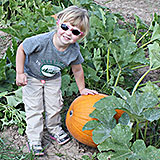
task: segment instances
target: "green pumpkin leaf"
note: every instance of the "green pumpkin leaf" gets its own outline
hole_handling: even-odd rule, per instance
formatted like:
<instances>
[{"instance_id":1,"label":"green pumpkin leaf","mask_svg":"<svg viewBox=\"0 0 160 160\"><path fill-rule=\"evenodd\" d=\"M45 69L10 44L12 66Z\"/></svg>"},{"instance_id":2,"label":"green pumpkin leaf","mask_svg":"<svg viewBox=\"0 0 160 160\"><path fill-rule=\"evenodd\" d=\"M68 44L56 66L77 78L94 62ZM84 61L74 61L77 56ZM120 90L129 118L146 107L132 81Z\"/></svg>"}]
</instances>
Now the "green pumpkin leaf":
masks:
<instances>
[{"instance_id":1,"label":"green pumpkin leaf","mask_svg":"<svg viewBox=\"0 0 160 160\"><path fill-rule=\"evenodd\" d=\"M148 120L152 122L155 120L156 120L160 119L160 108L152 108L154 109L150 109L146 110L142 113L144 117Z\"/></svg>"},{"instance_id":2,"label":"green pumpkin leaf","mask_svg":"<svg viewBox=\"0 0 160 160\"><path fill-rule=\"evenodd\" d=\"M152 160L150 159L155 160L156 160L160 159L160 149L158 149L152 146L149 146L148 148L144 150L140 153L139 154L141 158L141 160Z\"/></svg>"},{"instance_id":3,"label":"green pumpkin leaf","mask_svg":"<svg viewBox=\"0 0 160 160\"><path fill-rule=\"evenodd\" d=\"M160 26L156 21L154 28L153 26L153 31L151 39L152 41L156 40L160 40Z\"/></svg>"},{"instance_id":4,"label":"green pumpkin leaf","mask_svg":"<svg viewBox=\"0 0 160 160\"><path fill-rule=\"evenodd\" d=\"M141 91L146 92L151 92L158 96L160 96L160 87L159 87L155 84L154 84L150 81L148 81L144 87L140 88Z\"/></svg>"},{"instance_id":5,"label":"green pumpkin leaf","mask_svg":"<svg viewBox=\"0 0 160 160\"><path fill-rule=\"evenodd\" d=\"M91 59L93 59L93 63L95 67L95 68L97 71L100 70L100 69L102 62L101 54L99 53L101 53L99 47L98 49L94 48L94 57Z\"/></svg>"},{"instance_id":6,"label":"green pumpkin leaf","mask_svg":"<svg viewBox=\"0 0 160 160\"><path fill-rule=\"evenodd\" d=\"M133 135L128 126L123 126L119 124L110 132L111 136L108 138L102 143L97 147L100 152L104 151L108 151L113 150L115 153L110 152L113 153L108 155L107 156L111 155L109 156L113 157L111 156L114 155L113 158L116 157L117 157L124 160L126 158L130 155L132 154L131 150L129 149L131 144L130 143L129 141L131 140Z\"/></svg>"},{"instance_id":7,"label":"green pumpkin leaf","mask_svg":"<svg viewBox=\"0 0 160 160\"><path fill-rule=\"evenodd\" d=\"M129 61L130 61L130 65L135 64L133 65L138 64L148 64L149 63L145 56L145 52L142 48L140 49L139 49L131 55Z\"/></svg>"},{"instance_id":8,"label":"green pumpkin leaf","mask_svg":"<svg viewBox=\"0 0 160 160\"><path fill-rule=\"evenodd\" d=\"M70 85L69 89L71 93L71 94L67 96L72 96L73 94L73 92L77 94L78 92L78 88L76 82L72 82Z\"/></svg>"},{"instance_id":9,"label":"green pumpkin leaf","mask_svg":"<svg viewBox=\"0 0 160 160\"><path fill-rule=\"evenodd\" d=\"M84 72L86 79L91 79L97 82L101 79L96 75L97 73L97 71L96 71L92 68L89 66L85 67L84 68Z\"/></svg>"},{"instance_id":10,"label":"green pumpkin leaf","mask_svg":"<svg viewBox=\"0 0 160 160\"><path fill-rule=\"evenodd\" d=\"M95 143L98 144L102 143L103 141L109 137L110 137L110 132L111 132L113 128L113 124L115 126L116 125L116 121L114 120L112 124L111 123L109 124L101 124L94 129L92 133L93 134L92 138Z\"/></svg>"},{"instance_id":11,"label":"green pumpkin leaf","mask_svg":"<svg viewBox=\"0 0 160 160\"><path fill-rule=\"evenodd\" d=\"M96 127L92 133L93 133L93 138L92 136L93 141L97 144L102 143L105 139L109 137L110 135L111 130L116 126L116 121L117 120L113 119L113 117L116 112L113 110L107 110L105 107L103 110L99 111L95 109L91 114L91 117L93 117L99 120L98 126Z\"/></svg>"},{"instance_id":12,"label":"green pumpkin leaf","mask_svg":"<svg viewBox=\"0 0 160 160\"><path fill-rule=\"evenodd\" d=\"M148 45L149 51L150 64L150 68L153 70L160 68L160 46L157 42L153 42L155 43Z\"/></svg>"},{"instance_id":13,"label":"green pumpkin leaf","mask_svg":"<svg viewBox=\"0 0 160 160\"><path fill-rule=\"evenodd\" d=\"M131 131L129 127L130 126L125 126L118 124L117 125L111 132L111 139L114 140L115 144L116 143L124 144L124 146L130 146L130 143L129 142L132 138L133 133Z\"/></svg>"},{"instance_id":14,"label":"green pumpkin leaf","mask_svg":"<svg viewBox=\"0 0 160 160\"><path fill-rule=\"evenodd\" d=\"M14 106L15 108L18 104L22 103L22 88L19 88L19 89L13 92L14 93L16 94L14 95L8 95L10 96L7 95L5 96L7 100L8 105L10 106Z\"/></svg>"},{"instance_id":15,"label":"green pumpkin leaf","mask_svg":"<svg viewBox=\"0 0 160 160\"><path fill-rule=\"evenodd\" d=\"M14 92L17 98L18 97L22 99L22 87L21 87L15 91Z\"/></svg>"},{"instance_id":16,"label":"green pumpkin leaf","mask_svg":"<svg viewBox=\"0 0 160 160\"><path fill-rule=\"evenodd\" d=\"M133 137L133 134L130 129L129 126L125 126L120 124L118 124L110 133L111 136L108 138L102 143L97 147L100 152L97 157L98 157L99 160L103 160L107 158L109 158L113 160L149 160L154 159L156 160L160 158L160 149L156 149L155 147L150 146L147 148L143 140L136 140L133 144L133 146L130 142Z\"/></svg>"},{"instance_id":17,"label":"green pumpkin leaf","mask_svg":"<svg viewBox=\"0 0 160 160\"><path fill-rule=\"evenodd\" d=\"M133 36L134 35L126 35L122 37L121 36L120 42L120 46L121 58L123 55L123 60L125 60L125 58L128 58L124 56L132 54L137 48L137 44L136 46L135 40Z\"/></svg>"},{"instance_id":18,"label":"green pumpkin leaf","mask_svg":"<svg viewBox=\"0 0 160 160\"><path fill-rule=\"evenodd\" d=\"M119 87L115 87L114 89L122 98L123 99L126 101L126 100L130 99L131 96L130 95L128 91L124 90L123 89Z\"/></svg>"},{"instance_id":19,"label":"green pumpkin leaf","mask_svg":"<svg viewBox=\"0 0 160 160\"><path fill-rule=\"evenodd\" d=\"M102 23L101 19L99 19L96 15L92 15L90 18L91 26L94 25L93 27L99 28L103 28L103 21Z\"/></svg>"},{"instance_id":20,"label":"green pumpkin leaf","mask_svg":"<svg viewBox=\"0 0 160 160\"><path fill-rule=\"evenodd\" d=\"M105 107L109 112L109 110L113 110L117 108L125 108L126 105L124 100L121 99L114 96L108 96L100 100L96 103L94 105L95 108L100 111L104 109Z\"/></svg>"},{"instance_id":21,"label":"green pumpkin leaf","mask_svg":"<svg viewBox=\"0 0 160 160\"><path fill-rule=\"evenodd\" d=\"M153 108L159 101L157 96L151 92L140 93L136 93L132 96L130 96L128 92L119 87L115 87L117 88L114 88L117 93L125 100L128 105L124 105L124 108L130 112L132 114L134 114L138 116L143 116L142 111L143 113L144 109Z\"/></svg>"},{"instance_id":22,"label":"green pumpkin leaf","mask_svg":"<svg viewBox=\"0 0 160 160\"><path fill-rule=\"evenodd\" d=\"M4 91L6 92L1 92L0 94L0 98L8 94L8 91Z\"/></svg>"},{"instance_id":23,"label":"green pumpkin leaf","mask_svg":"<svg viewBox=\"0 0 160 160\"><path fill-rule=\"evenodd\" d=\"M146 149L146 146L143 140L137 140L132 144L134 145L130 148L136 153L138 153Z\"/></svg>"},{"instance_id":24,"label":"green pumpkin leaf","mask_svg":"<svg viewBox=\"0 0 160 160\"><path fill-rule=\"evenodd\" d=\"M22 99L18 97L14 96L6 96L8 105L11 106L16 106L21 103L22 103Z\"/></svg>"},{"instance_id":25,"label":"green pumpkin leaf","mask_svg":"<svg viewBox=\"0 0 160 160\"><path fill-rule=\"evenodd\" d=\"M6 71L6 79L7 77L6 82L11 84L15 84L16 75L16 71L14 69L10 69Z\"/></svg>"},{"instance_id":26,"label":"green pumpkin leaf","mask_svg":"<svg viewBox=\"0 0 160 160\"><path fill-rule=\"evenodd\" d=\"M133 55L134 57L133 53L136 51L137 47L136 42L135 44L134 36L132 35L127 34L123 36L119 39L118 48L117 47L116 48L117 44L111 45L111 53L113 53L113 55L116 61L121 67L127 66L129 63L133 62ZM143 53L142 55L144 55Z\"/></svg>"},{"instance_id":27,"label":"green pumpkin leaf","mask_svg":"<svg viewBox=\"0 0 160 160\"><path fill-rule=\"evenodd\" d=\"M130 109L131 113L141 116L141 114L145 108L152 108L158 103L158 99L157 96L150 92L146 92L142 94L137 93L132 96L129 100L129 102L127 99L128 105L129 103L129 108L127 109Z\"/></svg>"},{"instance_id":28,"label":"green pumpkin leaf","mask_svg":"<svg viewBox=\"0 0 160 160\"><path fill-rule=\"evenodd\" d=\"M1 28L0 30L4 32L9 34L14 35L14 36L19 38L19 36L17 32L14 28L10 26L11 27L5 28Z\"/></svg>"},{"instance_id":29,"label":"green pumpkin leaf","mask_svg":"<svg viewBox=\"0 0 160 160\"><path fill-rule=\"evenodd\" d=\"M130 121L129 115L125 112L124 112L120 118L119 117L118 122L124 125L130 125L128 126L132 125Z\"/></svg>"},{"instance_id":30,"label":"green pumpkin leaf","mask_svg":"<svg viewBox=\"0 0 160 160\"><path fill-rule=\"evenodd\" d=\"M83 126L82 131L87 130L91 130L97 128L95 127L99 125L99 121L95 120L91 120L93 121L89 121Z\"/></svg>"},{"instance_id":31,"label":"green pumpkin leaf","mask_svg":"<svg viewBox=\"0 0 160 160\"><path fill-rule=\"evenodd\" d=\"M65 94L68 96L72 96L73 94L73 92L77 94L78 92L78 88L76 84L76 82L74 82L70 83L66 88L65 86L65 90L62 91L67 93Z\"/></svg>"}]
</instances>

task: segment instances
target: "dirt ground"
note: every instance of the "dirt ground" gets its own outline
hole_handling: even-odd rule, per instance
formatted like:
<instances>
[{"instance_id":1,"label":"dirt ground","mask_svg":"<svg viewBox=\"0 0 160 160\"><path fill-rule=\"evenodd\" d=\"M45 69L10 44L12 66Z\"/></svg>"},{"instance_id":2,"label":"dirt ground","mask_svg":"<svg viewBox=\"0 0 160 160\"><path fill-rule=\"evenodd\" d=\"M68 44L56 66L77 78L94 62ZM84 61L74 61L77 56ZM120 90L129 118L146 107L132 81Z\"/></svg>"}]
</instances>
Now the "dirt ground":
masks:
<instances>
[{"instance_id":1,"label":"dirt ground","mask_svg":"<svg viewBox=\"0 0 160 160\"><path fill-rule=\"evenodd\" d=\"M113 12L120 13L128 20L130 21L134 16L135 15L139 16L144 22L149 23L151 22L154 13L160 14L160 0L95 0L96 2L100 4L105 4L103 3L108 2L104 5L106 6Z\"/></svg>"},{"instance_id":2,"label":"dirt ground","mask_svg":"<svg viewBox=\"0 0 160 160\"><path fill-rule=\"evenodd\" d=\"M150 23L152 18L152 15L155 13L160 14L160 0L130 0L110 0L109 2L105 4L112 12L118 12L120 13L129 21L133 20L134 16L134 14L138 15L142 20L148 23ZM79 160L84 155L88 155L90 156L97 150L95 149L87 146L80 143L73 138L70 142L65 145L61 146L57 145L56 142L52 142L49 140L46 132L44 132L43 144L47 146L46 149L46 155L41 158L37 158L40 160ZM18 134L17 129L17 127L12 127L8 128L5 128L3 132L0 132L0 137L9 137L9 141L10 139L17 147L18 148L22 148L22 145L24 148L22 149L26 152L28 152L26 145L26 136L22 136ZM4 54L6 50L7 46L9 46L11 37L4 33L0 31L0 55ZM109 0L96 0L97 3L105 5L103 3ZM151 78L156 81L157 77L153 72L149 78ZM158 71L158 77L160 74L159 73ZM0 58L2 57L1 55Z\"/></svg>"},{"instance_id":3,"label":"dirt ground","mask_svg":"<svg viewBox=\"0 0 160 160\"><path fill-rule=\"evenodd\" d=\"M91 157L94 152L98 150L97 149L89 147L79 142L73 138L73 139L64 145L59 145L54 141L52 141L49 137L48 133L44 130L42 142L44 148L45 146L45 156L36 158L39 160L80 160L83 155L87 155ZM23 152L26 153L28 152L28 147L27 149L26 144L27 140L26 135L24 136L19 135L17 131L17 127L15 126L11 126L13 127L5 128L3 132L0 132L0 137L6 137L8 141L9 141L13 142L19 150L23 148Z\"/></svg>"}]
</instances>

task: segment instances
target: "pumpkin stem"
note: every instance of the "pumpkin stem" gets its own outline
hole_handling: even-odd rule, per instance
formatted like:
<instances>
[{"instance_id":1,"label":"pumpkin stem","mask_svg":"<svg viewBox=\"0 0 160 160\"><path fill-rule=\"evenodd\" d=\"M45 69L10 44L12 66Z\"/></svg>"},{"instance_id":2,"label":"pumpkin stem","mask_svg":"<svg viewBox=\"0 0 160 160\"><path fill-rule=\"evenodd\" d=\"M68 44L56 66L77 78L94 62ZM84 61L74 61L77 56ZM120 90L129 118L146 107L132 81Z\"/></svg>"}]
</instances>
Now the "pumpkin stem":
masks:
<instances>
[{"instance_id":1,"label":"pumpkin stem","mask_svg":"<svg viewBox=\"0 0 160 160\"><path fill-rule=\"evenodd\" d=\"M74 115L73 114L73 110L72 110L69 112L70 116Z\"/></svg>"}]
</instances>

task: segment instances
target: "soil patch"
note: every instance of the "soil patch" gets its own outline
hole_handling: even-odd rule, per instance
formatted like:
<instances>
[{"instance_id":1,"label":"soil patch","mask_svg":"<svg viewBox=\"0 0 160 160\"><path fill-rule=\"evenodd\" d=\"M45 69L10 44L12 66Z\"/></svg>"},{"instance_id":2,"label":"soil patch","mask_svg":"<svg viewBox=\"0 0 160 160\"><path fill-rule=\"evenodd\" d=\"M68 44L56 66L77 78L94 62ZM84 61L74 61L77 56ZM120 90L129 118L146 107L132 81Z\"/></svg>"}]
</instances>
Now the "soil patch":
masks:
<instances>
[{"instance_id":1,"label":"soil patch","mask_svg":"<svg viewBox=\"0 0 160 160\"><path fill-rule=\"evenodd\" d=\"M2 58L2 57L5 53L7 49L11 44L11 36L1 31L0 32L0 58Z\"/></svg>"},{"instance_id":2,"label":"soil patch","mask_svg":"<svg viewBox=\"0 0 160 160\"><path fill-rule=\"evenodd\" d=\"M39 160L79 160L81 159L83 155L87 155L91 157L93 153L97 151L97 149L87 146L79 142L73 138L67 143L63 145L59 145L54 141L50 139L48 134L46 130L44 130L42 142L44 148L45 146L45 156L36 158ZM26 145L27 141L27 138L25 134L24 136L20 135L17 131L17 127L15 126L11 126L13 127L7 127L2 131L4 132L0 132L0 136L2 139L6 139L14 144L13 148L14 147L15 147L20 150L21 149L23 148L23 152L26 153L28 152L28 149Z\"/></svg>"},{"instance_id":3,"label":"soil patch","mask_svg":"<svg viewBox=\"0 0 160 160\"><path fill-rule=\"evenodd\" d=\"M107 0L94 0L98 3L101 4L105 4L111 11L115 13L119 13L128 20L131 21L134 16L135 15L139 16L144 22L149 23L150 23L153 17L154 13L160 14L160 1L158 0L131 0ZM107 2L109 3L104 3Z\"/></svg>"}]
</instances>

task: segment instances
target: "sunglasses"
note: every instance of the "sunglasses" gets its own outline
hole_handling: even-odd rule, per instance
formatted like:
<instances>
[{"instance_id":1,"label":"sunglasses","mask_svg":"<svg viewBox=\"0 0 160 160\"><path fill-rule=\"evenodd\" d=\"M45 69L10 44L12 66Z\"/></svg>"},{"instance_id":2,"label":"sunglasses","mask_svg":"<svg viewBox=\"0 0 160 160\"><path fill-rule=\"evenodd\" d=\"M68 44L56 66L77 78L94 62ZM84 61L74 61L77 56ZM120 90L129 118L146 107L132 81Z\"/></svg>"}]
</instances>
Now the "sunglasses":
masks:
<instances>
[{"instance_id":1,"label":"sunglasses","mask_svg":"<svg viewBox=\"0 0 160 160\"><path fill-rule=\"evenodd\" d=\"M74 29L70 27L65 24L61 24L61 28L65 31L69 30L69 28L72 32L72 34L77 36L81 34L82 35L84 33L76 29Z\"/></svg>"}]
</instances>

